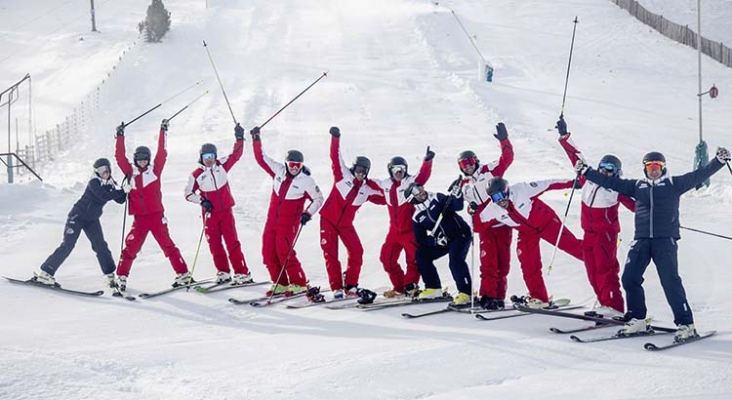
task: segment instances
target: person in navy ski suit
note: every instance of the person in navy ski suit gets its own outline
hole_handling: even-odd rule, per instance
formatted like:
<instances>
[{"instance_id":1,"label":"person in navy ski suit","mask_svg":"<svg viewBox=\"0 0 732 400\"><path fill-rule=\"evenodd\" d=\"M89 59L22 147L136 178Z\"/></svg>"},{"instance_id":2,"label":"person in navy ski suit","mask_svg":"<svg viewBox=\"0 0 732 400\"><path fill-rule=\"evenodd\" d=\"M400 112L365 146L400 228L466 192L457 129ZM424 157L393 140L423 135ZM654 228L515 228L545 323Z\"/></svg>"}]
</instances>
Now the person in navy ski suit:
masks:
<instances>
[{"instance_id":1,"label":"person in navy ski suit","mask_svg":"<svg viewBox=\"0 0 732 400\"><path fill-rule=\"evenodd\" d=\"M448 196L441 193L430 193L417 183L411 183L405 192L408 200L415 205L415 211L412 219L415 237L417 241L416 261L426 289L419 294L418 299L422 300L442 297L441 282L434 261L449 254L449 267L459 293L453 300L453 304L459 306L468 304L471 300L472 282L466 259L472 240L471 227L456 213L463 209L463 199L461 195L460 177L451 186L451 192Z\"/></svg>"},{"instance_id":2,"label":"person in navy ski suit","mask_svg":"<svg viewBox=\"0 0 732 400\"><path fill-rule=\"evenodd\" d=\"M697 335L692 314L678 270L677 252L678 248L677 242L680 238L679 205L680 196L706 180L723 167L732 157L726 148L718 148L716 158L700 169L680 176L671 176L667 173L665 156L658 152L649 152L643 159L645 178L639 179L624 179L604 175L585 165L581 158L576 164L575 169L589 180L624 195L634 198L636 207L634 240L629 251L622 278L622 283L626 292L627 306L625 333L630 334L646 331L650 328L645 301L645 294L642 286L644 273L651 260L654 262L667 300L674 314L674 322L678 327L675 340L684 340Z\"/></svg>"},{"instance_id":3,"label":"person in navy ski suit","mask_svg":"<svg viewBox=\"0 0 732 400\"><path fill-rule=\"evenodd\" d=\"M85 190L81 197L74 205L68 215L64 228L64 236L61 244L47 259L40 267L40 272L32 279L38 282L50 285L56 285L54 275L73 250L82 230L91 242L92 249L96 254L97 259L110 287L115 284L114 273L116 265L104 237L100 220L104 205L111 199L122 205L126 200L126 192L116 187L111 175L110 161L105 158L100 158L94 162L94 173L89 181Z\"/></svg>"}]
</instances>

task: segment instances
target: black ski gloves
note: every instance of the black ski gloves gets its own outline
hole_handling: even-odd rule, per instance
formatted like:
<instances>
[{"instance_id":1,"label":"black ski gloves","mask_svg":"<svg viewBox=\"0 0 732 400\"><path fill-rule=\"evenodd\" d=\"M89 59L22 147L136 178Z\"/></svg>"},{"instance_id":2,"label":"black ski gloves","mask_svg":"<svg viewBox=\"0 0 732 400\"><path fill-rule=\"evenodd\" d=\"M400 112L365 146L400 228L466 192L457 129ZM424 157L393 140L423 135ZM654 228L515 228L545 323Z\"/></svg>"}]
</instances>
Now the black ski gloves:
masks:
<instances>
[{"instance_id":1,"label":"black ski gloves","mask_svg":"<svg viewBox=\"0 0 732 400\"><path fill-rule=\"evenodd\" d=\"M462 177L459 177L459 178L452 182L449 187L448 190L449 191L451 196L458 198L462 193L461 194L462 181Z\"/></svg>"},{"instance_id":2,"label":"black ski gloves","mask_svg":"<svg viewBox=\"0 0 732 400\"><path fill-rule=\"evenodd\" d=\"M200 203L203 208L206 212L211 212L214 207L211 201L205 198L203 198Z\"/></svg>"},{"instance_id":3,"label":"black ski gloves","mask_svg":"<svg viewBox=\"0 0 732 400\"><path fill-rule=\"evenodd\" d=\"M506 140L508 137L508 133L506 127L504 123L501 122L496 125L496 134L494 134L494 137L500 141Z\"/></svg>"},{"instance_id":4,"label":"black ski gloves","mask_svg":"<svg viewBox=\"0 0 732 400\"><path fill-rule=\"evenodd\" d=\"M237 123L234 130L235 132L235 137L237 141L245 140L244 139L244 128L238 123Z\"/></svg>"},{"instance_id":5,"label":"black ski gloves","mask_svg":"<svg viewBox=\"0 0 732 400\"><path fill-rule=\"evenodd\" d=\"M730 161L732 158L730 151L727 149L719 146L716 152L716 157L721 163L725 163Z\"/></svg>"},{"instance_id":6,"label":"black ski gloves","mask_svg":"<svg viewBox=\"0 0 732 400\"><path fill-rule=\"evenodd\" d=\"M472 215L476 213L478 209L478 204L475 202L470 202L470 203L468 206L467 211L469 215Z\"/></svg>"},{"instance_id":7,"label":"black ski gloves","mask_svg":"<svg viewBox=\"0 0 732 400\"><path fill-rule=\"evenodd\" d=\"M312 217L311 216L311 215L307 213L303 213L301 216L300 220L300 224L304 226L306 225L306 223L310 221Z\"/></svg>"},{"instance_id":8,"label":"black ski gloves","mask_svg":"<svg viewBox=\"0 0 732 400\"><path fill-rule=\"evenodd\" d=\"M119 137L124 137L124 133L125 125L123 121L117 128L116 126L116 136Z\"/></svg>"},{"instance_id":9,"label":"black ski gloves","mask_svg":"<svg viewBox=\"0 0 732 400\"><path fill-rule=\"evenodd\" d=\"M169 127L169 122L167 119L163 119L161 122L160 129L167 132Z\"/></svg>"},{"instance_id":10,"label":"black ski gloves","mask_svg":"<svg viewBox=\"0 0 732 400\"><path fill-rule=\"evenodd\" d=\"M424 159L425 162L432 161L435 156L435 152L430 150L430 146L428 146L426 152Z\"/></svg>"},{"instance_id":11,"label":"black ski gloves","mask_svg":"<svg viewBox=\"0 0 732 400\"><path fill-rule=\"evenodd\" d=\"M338 138L341 136L340 131L338 127L331 127L329 131L330 135L331 135L334 137Z\"/></svg>"},{"instance_id":12,"label":"black ski gloves","mask_svg":"<svg viewBox=\"0 0 732 400\"><path fill-rule=\"evenodd\" d=\"M558 121L557 122L555 128L557 129L560 136L563 136L568 134L566 121L564 119L563 114L561 114Z\"/></svg>"},{"instance_id":13,"label":"black ski gloves","mask_svg":"<svg viewBox=\"0 0 732 400\"><path fill-rule=\"evenodd\" d=\"M255 127L249 131L254 141L259 141L260 139L260 129L259 127Z\"/></svg>"}]
</instances>

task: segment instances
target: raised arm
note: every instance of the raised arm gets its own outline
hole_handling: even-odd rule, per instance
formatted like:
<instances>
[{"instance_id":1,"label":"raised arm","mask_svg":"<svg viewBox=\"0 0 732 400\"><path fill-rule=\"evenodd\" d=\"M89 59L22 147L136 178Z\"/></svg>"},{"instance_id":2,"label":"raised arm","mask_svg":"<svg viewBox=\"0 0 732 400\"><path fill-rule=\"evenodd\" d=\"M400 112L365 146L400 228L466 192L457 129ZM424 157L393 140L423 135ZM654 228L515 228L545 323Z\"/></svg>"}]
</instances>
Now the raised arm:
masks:
<instances>
[{"instance_id":1,"label":"raised arm","mask_svg":"<svg viewBox=\"0 0 732 400\"><path fill-rule=\"evenodd\" d=\"M329 131L331 135L330 150L329 155L330 153L331 166L334 177L335 182L342 180L344 176L344 169L347 169L340 152L340 132L339 128L335 127L331 127Z\"/></svg>"},{"instance_id":2,"label":"raised arm","mask_svg":"<svg viewBox=\"0 0 732 400\"><path fill-rule=\"evenodd\" d=\"M232 152L230 155L221 160L222 166L227 172L240 160L244 152L244 146L245 142L244 137L244 130L238 123L235 129L235 141Z\"/></svg>"},{"instance_id":3,"label":"raised arm","mask_svg":"<svg viewBox=\"0 0 732 400\"><path fill-rule=\"evenodd\" d=\"M725 165L725 164L716 157L705 166L699 169L680 176L673 177L672 181L675 189L681 194L699 185L718 171Z\"/></svg>"},{"instance_id":4,"label":"raised arm","mask_svg":"<svg viewBox=\"0 0 732 400\"><path fill-rule=\"evenodd\" d=\"M255 158L258 164L270 177L275 178L275 170L274 166L275 162L264 154L260 138L260 131L259 127L254 127L250 132L252 136L253 140L252 146Z\"/></svg>"},{"instance_id":5,"label":"raised arm","mask_svg":"<svg viewBox=\"0 0 732 400\"><path fill-rule=\"evenodd\" d=\"M163 120L159 133L156 153L153 164L153 171L157 176L161 175L165 165L167 158L167 133L168 125L167 120Z\"/></svg>"},{"instance_id":6,"label":"raised arm","mask_svg":"<svg viewBox=\"0 0 732 400\"><path fill-rule=\"evenodd\" d=\"M587 166L587 170L583 174L588 180L597 184L603 187L617 191L619 194L635 198L636 194L635 195L637 180L623 179L604 175Z\"/></svg>"},{"instance_id":7,"label":"raised arm","mask_svg":"<svg viewBox=\"0 0 732 400\"><path fill-rule=\"evenodd\" d=\"M423 162L418 173L415 178L415 182L420 185L425 185L429 179L431 175L432 169L432 161L435 155L434 151L431 151L429 145L428 147Z\"/></svg>"},{"instance_id":8,"label":"raised arm","mask_svg":"<svg viewBox=\"0 0 732 400\"><path fill-rule=\"evenodd\" d=\"M133 174L133 169L126 156L126 150L124 132L124 126L117 127L117 133L115 147L115 159L120 169L125 176L129 176Z\"/></svg>"},{"instance_id":9,"label":"raised arm","mask_svg":"<svg viewBox=\"0 0 732 400\"><path fill-rule=\"evenodd\" d=\"M502 122L495 126L497 133L493 136L500 141L501 155L497 163L491 169L489 165L483 166L489 168L492 175L502 177L513 162L514 158L514 154L512 145L508 137L506 126Z\"/></svg>"}]
</instances>

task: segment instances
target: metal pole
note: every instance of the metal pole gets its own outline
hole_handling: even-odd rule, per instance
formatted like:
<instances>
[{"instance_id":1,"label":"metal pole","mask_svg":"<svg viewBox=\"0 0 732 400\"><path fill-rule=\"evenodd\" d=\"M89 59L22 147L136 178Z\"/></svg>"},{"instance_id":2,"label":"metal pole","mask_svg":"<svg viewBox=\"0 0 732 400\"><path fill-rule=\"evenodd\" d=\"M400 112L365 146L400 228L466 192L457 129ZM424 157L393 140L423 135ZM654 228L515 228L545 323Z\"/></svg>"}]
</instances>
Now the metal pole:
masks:
<instances>
[{"instance_id":1,"label":"metal pole","mask_svg":"<svg viewBox=\"0 0 732 400\"><path fill-rule=\"evenodd\" d=\"M702 63L701 42L701 27L700 6L701 0L697 0L697 33L698 67L698 93L701 94L702 92L702 68L701 61ZM699 115L699 140L700 144L703 140L702 131L702 97L700 94L698 97Z\"/></svg>"},{"instance_id":2,"label":"metal pole","mask_svg":"<svg viewBox=\"0 0 732 400\"><path fill-rule=\"evenodd\" d=\"M95 15L94 0L90 0L91 6L91 18L92 28L92 32L97 32L96 26L95 23Z\"/></svg>"},{"instance_id":3,"label":"metal pole","mask_svg":"<svg viewBox=\"0 0 732 400\"><path fill-rule=\"evenodd\" d=\"M8 100L7 104L8 108L8 120L7 124L8 132L7 153L12 153L11 146L11 107L13 91L15 87L12 88L8 94ZM11 184L13 183L13 157L9 154L8 156L7 165L8 183Z\"/></svg>"},{"instance_id":4,"label":"metal pole","mask_svg":"<svg viewBox=\"0 0 732 400\"><path fill-rule=\"evenodd\" d=\"M570 72L571 63L575 38L576 29L578 21L578 17L576 16L574 22L573 20L574 25L569 57L566 77L565 79L565 83L562 104L561 111L560 115L563 115L565 105L567 89Z\"/></svg>"}]
</instances>

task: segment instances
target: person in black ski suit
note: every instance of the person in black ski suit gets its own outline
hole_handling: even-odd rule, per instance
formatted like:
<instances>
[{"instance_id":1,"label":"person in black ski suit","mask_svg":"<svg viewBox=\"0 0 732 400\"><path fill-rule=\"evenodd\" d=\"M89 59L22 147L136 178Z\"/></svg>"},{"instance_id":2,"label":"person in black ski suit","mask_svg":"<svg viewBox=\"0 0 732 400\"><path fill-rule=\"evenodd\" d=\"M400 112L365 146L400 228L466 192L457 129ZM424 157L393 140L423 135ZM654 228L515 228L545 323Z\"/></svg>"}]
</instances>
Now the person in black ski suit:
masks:
<instances>
[{"instance_id":1,"label":"person in black ski suit","mask_svg":"<svg viewBox=\"0 0 732 400\"><path fill-rule=\"evenodd\" d=\"M621 179L617 177L603 175L578 160L575 166L577 172L584 175L589 181L635 199L635 235L627 259L622 277L622 283L627 295L627 312L625 316L627 322L623 332L629 334L644 332L650 329L650 318L646 319L647 313L644 290L642 286L644 273L651 260L654 262L668 303L674 313L674 322L678 327L675 340L682 341L697 335L692 312L687 300L681 278L678 273L677 242L680 238L679 205L680 196L698 185L718 171L732 158L726 148L718 148L716 158L700 169L680 176L671 176L667 174L665 157L660 152L651 152L646 154L643 159L645 178L639 179Z\"/></svg>"},{"instance_id":2,"label":"person in black ski suit","mask_svg":"<svg viewBox=\"0 0 732 400\"><path fill-rule=\"evenodd\" d=\"M117 189L111 175L110 161L105 158L100 158L93 164L94 172L81 198L76 202L67 216L62 243L46 260L32 279L37 282L49 285L57 285L54 276L60 266L71 253L82 231L85 233L91 244L109 286L114 288L115 282L115 277L114 273L116 266L104 237L100 220L104 205L111 199L122 205L126 200L126 194L131 187L127 183L124 189Z\"/></svg>"},{"instance_id":3,"label":"person in black ski suit","mask_svg":"<svg viewBox=\"0 0 732 400\"><path fill-rule=\"evenodd\" d=\"M416 253L416 262L426 288L418 296L419 300L438 298L443 297L440 279L433 261L449 254L449 267L459 292L453 300L453 305L462 306L469 304L471 300L472 282L466 259L472 240L471 227L456 213L463 209L464 204L461 194L461 178L451 184L449 195L427 192L422 185L414 182L407 186L405 193L408 201L415 205L415 211L412 220L415 235L418 245Z\"/></svg>"}]
</instances>

